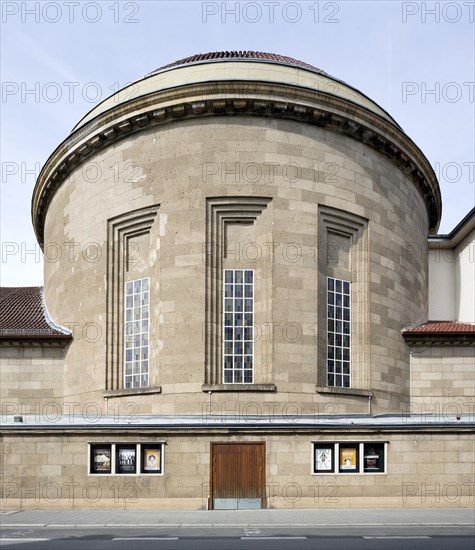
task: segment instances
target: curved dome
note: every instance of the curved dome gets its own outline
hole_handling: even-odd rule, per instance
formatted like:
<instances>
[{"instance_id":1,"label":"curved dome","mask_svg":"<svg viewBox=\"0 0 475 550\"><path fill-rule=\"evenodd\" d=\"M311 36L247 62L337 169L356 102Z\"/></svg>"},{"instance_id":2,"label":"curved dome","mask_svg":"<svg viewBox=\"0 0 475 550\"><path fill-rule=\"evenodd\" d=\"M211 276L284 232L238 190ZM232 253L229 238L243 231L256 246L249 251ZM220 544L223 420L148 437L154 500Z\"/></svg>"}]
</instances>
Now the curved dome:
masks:
<instances>
[{"instance_id":1,"label":"curved dome","mask_svg":"<svg viewBox=\"0 0 475 550\"><path fill-rule=\"evenodd\" d=\"M312 65L290 57L272 53L265 52L245 51L223 51L221 52L210 52L203 54L198 54L181 59L163 66L150 73L147 76L153 75L165 70L183 65L194 63L229 60L256 60L269 61L286 64L311 70L321 74L326 74L324 71Z\"/></svg>"},{"instance_id":2,"label":"curved dome","mask_svg":"<svg viewBox=\"0 0 475 550\"><path fill-rule=\"evenodd\" d=\"M319 92L332 97L340 98L360 106L384 119L400 129L399 125L386 111L360 91L343 81L312 65L293 58L274 53L247 51L222 51L193 55L165 65L118 91L100 103L84 116L72 130L76 130L100 115L118 106L152 94L189 85L216 82L243 81L264 82L295 87Z\"/></svg>"},{"instance_id":3,"label":"curved dome","mask_svg":"<svg viewBox=\"0 0 475 550\"><path fill-rule=\"evenodd\" d=\"M45 164L38 178L33 195L32 208L33 222L39 243L43 243L45 218L48 206L54 194L73 170L87 159L116 142L149 129L192 119L216 117L242 117L286 119L323 128L361 142L393 161L418 188L428 207L431 233L436 233L441 213L441 198L436 176L427 159L392 117L374 101L358 90L312 65L293 58L272 53L248 51L231 51L198 54L167 64L115 93L96 106L80 120L69 136L57 148Z\"/></svg>"}]
</instances>

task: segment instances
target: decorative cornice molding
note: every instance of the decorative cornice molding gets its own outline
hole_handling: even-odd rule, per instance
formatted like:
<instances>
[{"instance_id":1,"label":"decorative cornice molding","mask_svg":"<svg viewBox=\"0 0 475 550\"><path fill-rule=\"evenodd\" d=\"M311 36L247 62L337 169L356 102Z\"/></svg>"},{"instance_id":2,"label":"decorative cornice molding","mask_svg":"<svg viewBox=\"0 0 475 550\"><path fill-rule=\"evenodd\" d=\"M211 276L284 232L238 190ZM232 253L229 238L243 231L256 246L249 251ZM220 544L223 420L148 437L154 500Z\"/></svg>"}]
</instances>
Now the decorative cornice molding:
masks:
<instances>
[{"instance_id":1,"label":"decorative cornice molding","mask_svg":"<svg viewBox=\"0 0 475 550\"><path fill-rule=\"evenodd\" d=\"M109 390L103 391L103 396L105 399L121 397L125 397L142 395L157 394L161 393L162 389L161 386L153 386L151 387L135 388L131 388L115 390Z\"/></svg>"},{"instance_id":2,"label":"decorative cornice molding","mask_svg":"<svg viewBox=\"0 0 475 550\"><path fill-rule=\"evenodd\" d=\"M105 112L71 134L54 152L46 162L39 176L33 193L32 208L33 225L39 242L43 246L44 236L44 221L47 209L54 193L73 170L94 154L123 139L147 129L176 121L200 117L223 116L256 116L298 121L327 129L359 140L391 160L419 189L427 205L431 233L436 232L441 214L441 195L435 174L425 156L409 137L398 128L374 113L355 103L327 93L281 84L244 81L223 81L219 82L192 84L151 93L131 100Z\"/></svg>"},{"instance_id":3,"label":"decorative cornice molding","mask_svg":"<svg viewBox=\"0 0 475 550\"><path fill-rule=\"evenodd\" d=\"M277 388L276 385L271 383L272 384L202 384L202 392L276 392Z\"/></svg>"},{"instance_id":4,"label":"decorative cornice molding","mask_svg":"<svg viewBox=\"0 0 475 550\"><path fill-rule=\"evenodd\" d=\"M333 394L353 396L372 397L373 395L373 390L353 388L332 387L326 386L322 387L317 385L316 390L317 393Z\"/></svg>"}]
</instances>

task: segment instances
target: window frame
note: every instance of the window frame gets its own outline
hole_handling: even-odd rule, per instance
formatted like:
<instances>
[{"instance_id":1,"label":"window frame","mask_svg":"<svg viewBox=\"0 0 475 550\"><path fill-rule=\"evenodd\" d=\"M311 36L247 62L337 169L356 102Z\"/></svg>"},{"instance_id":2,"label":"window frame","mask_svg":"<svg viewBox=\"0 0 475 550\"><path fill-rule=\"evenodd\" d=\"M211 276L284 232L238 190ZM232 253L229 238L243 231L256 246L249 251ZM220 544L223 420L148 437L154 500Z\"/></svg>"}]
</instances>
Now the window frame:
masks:
<instances>
[{"instance_id":1,"label":"window frame","mask_svg":"<svg viewBox=\"0 0 475 550\"><path fill-rule=\"evenodd\" d=\"M352 284L350 280L341 279L336 277L327 276L326 295L326 386L330 388L348 389L352 388L351 348L352 338L351 299L352 299L351 290ZM336 310L337 306L341 308L341 317L339 320ZM339 375L341 378L341 384L336 384L336 380ZM333 372L330 372L330 362L333 362ZM340 372L337 371L337 362L340 362ZM341 298L341 305L337 305L338 297ZM333 303L330 303L330 295L333 295ZM330 349L333 349L333 357L330 357ZM348 374L344 373L346 364L348 369ZM333 384L330 384L330 376L333 376ZM341 291L336 290L340 282ZM348 332L345 332L346 324L348 324ZM344 345L346 337L348 341L348 345ZM337 330L339 322L341 325L340 330ZM345 380L348 380L348 385L344 385ZM345 360L345 352L347 349L347 357ZM344 292L347 286L349 292ZM331 332L330 330L331 322L333 324ZM329 316L331 310L333 315ZM344 317L347 311L347 318Z\"/></svg>"},{"instance_id":2,"label":"window frame","mask_svg":"<svg viewBox=\"0 0 475 550\"><path fill-rule=\"evenodd\" d=\"M346 441L338 440L328 440L324 441L311 441L311 475L318 476L323 476L327 475L336 476L361 475L388 475L388 451L389 441L353 440ZM381 446L383 451L382 466L383 470L375 471L367 471L364 466L365 460L365 447L370 445ZM349 448L354 447L357 449L356 470L346 470L341 468L340 455L340 450L345 447ZM331 470L317 470L316 465L316 450L326 448L332 450L332 455Z\"/></svg>"},{"instance_id":3,"label":"window frame","mask_svg":"<svg viewBox=\"0 0 475 550\"><path fill-rule=\"evenodd\" d=\"M138 279L134 279L124 282L124 320L123 333L124 337L123 358L124 363L123 370L123 386L124 390L130 390L148 388L150 387L150 326L151 318L150 283L150 277L145 277ZM137 308L133 302L132 307L128 306L128 298L131 297L134 303L136 295L140 298L147 293L147 303L140 303L138 307L140 315L140 319L133 318L135 314L134 312ZM146 337L147 346L133 344L128 348L129 338L139 338ZM139 356L139 373L134 373L134 363L136 362L133 356L136 350L138 350ZM136 326L136 323L140 323L140 331L134 331L132 335L128 334L128 327L132 326ZM137 282L140 282L140 291L136 294L135 287ZM143 309L148 308L148 316L143 318ZM133 385L135 376L138 376L139 381L139 385ZM143 331L143 322L147 320L147 330ZM142 372L143 365L146 361L147 367L146 372ZM130 310L132 313L132 319L128 320L127 315ZM131 294L128 293L128 286L131 285L133 290ZM146 290L141 290L145 280L147 285ZM127 371L128 365L131 366L132 371L129 375ZM132 355L132 359L127 359L128 351ZM146 359L143 358L143 350L146 349ZM127 386L128 379L131 379L131 385ZM142 383L144 376L146 377L146 384Z\"/></svg>"},{"instance_id":4,"label":"window frame","mask_svg":"<svg viewBox=\"0 0 475 550\"><path fill-rule=\"evenodd\" d=\"M255 351L254 346L255 342L254 333L255 279L255 270L243 268L224 268L222 274L222 306L223 310L222 317L222 384L229 385L244 384L249 386L254 384L255 372ZM236 368L235 363L235 357L241 357L241 368ZM236 325L236 315L242 314L242 325ZM245 368L245 358L250 356L251 368ZM236 286L242 286L242 296L236 296ZM250 342L252 350L251 354L245 352L247 342ZM236 276L237 272L242 272L242 282L236 281ZM236 307L237 300L242 301L242 309L240 312ZM232 368L226 368L227 362L227 358L231 358ZM236 381L236 374L240 370L242 374L242 379ZM241 343L242 353L236 353L236 346ZM246 296L246 287L251 287L252 291L250 296ZM246 309L246 301L251 300L251 310ZM232 381L226 381L226 375L230 372L232 376ZM246 331L251 331L252 338L247 340L246 336ZM227 315L232 315L232 324L227 323ZM242 335L242 339L235 337L238 332L241 328ZM246 316L251 315L251 325L246 322ZM232 286L232 296L229 296L227 287ZM247 282L247 273L251 273L251 283ZM246 379L246 371L250 371L251 375L251 379ZM227 273L232 273L232 282L228 280ZM232 338L228 340L227 336L231 328ZM232 302L232 309L229 309L228 302ZM229 343L231 343L232 353L229 352Z\"/></svg>"},{"instance_id":5,"label":"window frame","mask_svg":"<svg viewBox=\"0 0 475 550\"><path fill-rule=\"evenodd\" d=\"M143 442L129 442L125 441L111 442L99 442L93 441L87 443L87 476L116 476L135 477L143 475L150 476L164 476L164 458L166 442L162 441ZM95 447L111 447L111 467L109 472L101 472L93 471L93 467L92 458ZM118 449L127 447L135 449L135 472L121 472L118 466ZM160 448L160 455L159 470L155 471L146 471L143 463L144 457L143 451L149 446L155 449Z\"/></svg>"}]
</instances>

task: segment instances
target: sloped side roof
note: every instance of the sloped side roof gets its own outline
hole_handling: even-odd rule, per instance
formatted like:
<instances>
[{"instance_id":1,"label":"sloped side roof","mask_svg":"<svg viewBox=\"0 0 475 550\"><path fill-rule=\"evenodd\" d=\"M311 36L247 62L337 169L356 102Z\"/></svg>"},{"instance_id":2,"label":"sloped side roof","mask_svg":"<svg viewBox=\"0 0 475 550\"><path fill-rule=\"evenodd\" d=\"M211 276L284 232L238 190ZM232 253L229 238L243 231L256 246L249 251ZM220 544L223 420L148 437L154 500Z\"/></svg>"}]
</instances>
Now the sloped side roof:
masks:
<instances>
[{"instance_id":1,"label":"sloped side roof","mask_svg":"<svg viewBox=\"0 0 475 550\"><path fill-rule=\"evenodd\" d=\"M55 323L50 318L44 300L43 287L0 287L0 340L33 339L71 339L71 331Z\"/></svg>"},{"instance_id":2,"label":"sloped side roof","mask_svg":"<svg viewBox=\"0 0 475 550\"><path fill-rule=\"evenodd\" d=\"M401 331L403 336L408 342L424 344L425 343L458 343L468 345L475 344L475 324L463 322L443 321L427 321L426 323L419 325L407 327Z\"/></svg>"},{"instance_id":3,"label":"sloped side roof","mask_svg":"<svg viewBox=\"0 0 475 550\"><path fill-rule=\"evenodd\" d=\"M442 334L448 333L469 334L475 334L475 324L459 322L443 321L429 321L424 324L412 327L408 327L402 331L405 333L419 334L423 333Z\"/></svg>"}]
</instances>

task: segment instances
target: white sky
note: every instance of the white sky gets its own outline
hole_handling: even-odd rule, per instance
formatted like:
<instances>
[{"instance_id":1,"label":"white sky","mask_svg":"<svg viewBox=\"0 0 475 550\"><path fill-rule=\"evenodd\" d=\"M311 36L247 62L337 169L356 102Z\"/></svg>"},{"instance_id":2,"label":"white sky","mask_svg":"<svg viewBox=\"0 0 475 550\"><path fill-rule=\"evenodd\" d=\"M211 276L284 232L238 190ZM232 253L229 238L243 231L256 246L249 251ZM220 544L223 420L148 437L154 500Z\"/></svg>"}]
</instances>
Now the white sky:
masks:
<instances>
[{"instance_id":1,"label":"white sky","mask_svg":"<svg viewBox=\"0 0 475 550\"><path fill-rule=\"evenodd\" d=\"M389 112L423 151L438 174L443 198L443 216L439 232L448 233L475 204L475 0L443 2L357 1L352 0L283 2L272 0L260 2L144 1L69 1L23 2L2 0L1 65L2 92L1 103L1 240L0 285L7 286L43 284L42 257L31 226L30 207L35 174L76 123L97 103L121 87L172 61L198 53L226 50L253 50L278 53L305 61L352 85L373 99Z\"/></svg>"}]
</instances>

